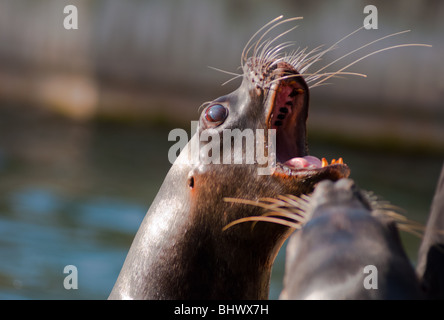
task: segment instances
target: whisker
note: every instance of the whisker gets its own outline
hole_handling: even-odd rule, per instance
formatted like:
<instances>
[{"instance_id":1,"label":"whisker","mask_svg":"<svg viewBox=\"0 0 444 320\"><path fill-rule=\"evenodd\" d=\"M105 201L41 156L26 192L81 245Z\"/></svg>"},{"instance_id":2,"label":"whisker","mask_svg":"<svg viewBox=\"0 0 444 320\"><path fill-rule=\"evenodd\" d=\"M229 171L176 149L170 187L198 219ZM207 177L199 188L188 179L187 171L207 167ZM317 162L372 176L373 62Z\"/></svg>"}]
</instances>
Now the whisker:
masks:
<instances>
[{"instance_id":1,"label":"whisker","mask_svg":"<svg viewBox=\"0 0 444 320\"><path fill-rule=\"evenodd\" d=\"M271 49L264 55L263 59L266 61L270 61L275 59L280 51L282 51L282 50L292 46L296 43L295 42L289 41L290 42L285 42Z\"/></svg>"},{"instance_id":2,"label":"whisker","mask_svg":"<svg viewBox=\"0 0 444 320\"><path fill-rule=\"evenodd\" d=\"M286 34L296 29L299 26L295 26L283 32L271 40L267 41L266 45L263 46L261 53L259 56L259 61L261 61L264 54L267 53L268 48L275 42ZM291 41L293 42L288 41L290 42L285 42L275 47L270 49L271 52L276 52L282 50L282 48L278 49L281 46L285 44L284 48L288 47L287 44L289 44L293 45L295 42ZM252 55L255 56L255 54Z\"/></svg>"},{"instance_id":3,"label":"whisker","mask_svg":"<svg viewBox=\"0 0 444 320\"><path fill-rule=\"evenodd\" d=\"M320 53L319 58L320 58L328 52L332 51L332 50L336 49L338 44L350 37L354 34L358 32L364 28L365 28L365 25L353 31L347 35L337 41L328 48Z\"/></svg>"},{"instance_id":4,"label":"whisker","mask_svg":"<svg viewBox=\"0 0 444 320\"><path fill-rule=\"evenodd\" d=\"M295 208L299 209L304 212L308 210L310 206L310 204L309 200L294 196L294 195L289 194L287 195L281 195L277 197L281 199L282 199L287 202L287 203Z\"/></svg>"},{"instance_id":5,"label":"whisker","mask_svg":"<svg viewBox=\"0 0 444 320\"><path fill-rule=\"evenodd\" d=\"M289 194L276 196L278 198L265 197L258 200L252 200L232 198L224 198L225 201L245 204L260 207L266 210L261 216L252 216L239 219L231 222L223 228L224 231L235 225L246 222L253 222L251 228L253 229L258 221L280 224L295 229L301 229L311 218L311 196L303 194L298 196ZM386 217L395 222L399 230L421 237L425 231L425 227L420 223L409 219L402 213L406 212L401 208L381 199L370 192L364 192L363 194L370 203L371 211L371 215ZM437 232L444 234L444 230L437 230Z\"/></svg>"},{"instance_id":6,"label":"whisker","mask_svg":"<svg viewBox=\"0 0 444 320\"><path fill-rule=\"evenodd\" d=\"M243 77L243 75L237 75L235 76L221 84L221 86L223 86L227 84L232 81L235 81L233 80L240 78L238 77Z\"/></svg>"},{"instance_id":7,"label":"whisker","mask_svg":"<svg viewBox=\"0 0 444 320\"><path fill-rule=\"evenodd\" d=\"M307 214L303 211L290 206L286 209L280 208L276 208L276 210L274 211L270 211L263 214L261 215L264 216L270 216L279 217L292 220L299 223L305 223L308 219L308 218Z\"/></svg>"},{"instance_id":8,"label":"whisker","mask_svg":"<svg viewBox=\"0 0 444 320\"><path fill-rule=\"evenodd\" d=\"M323 46L319 46L310 51L310 52L306 53L304 52L308 49L306 48L305 48L299 52L296 52L289 55L289 63L294 66L300 73L304 73L306 69L307 69L314 63L321 60L321 57L318 56L322 53L317 53L322 47Z\"/></svg>"},{"instance_id":9,"label":"whisker","mask_svg":"<svg viewBox=\"0 0 444 320\"><path fill-rule=\"evenodd\" d=\"M274 223L279 224L290 227L291 228L297 229L301 227L301 225L300 224L281 219L277 218L270 217L256 216L251 216L253 217L248 217L235 220L230 223L222 228L222 231L225 231L235 225L246 222L254 221L258 222L259 221Z\"/></svg>"},{"instance_id":10,"label":"whisker","mask_svg":"<svg viewBox=\"0 0 444 320\"><path fill-rule=\"evenodd\" d=\"M402 44L398 45L392 46L377 50L362 57L347 65L331 75L321 80L320 82L316 83L317 85L327 80L333 76L337 73L341 73L342 71L347 69L358 62L367 58L375 54L386 51L398 48L407 47L414 47L418 46L423 47L432 47L431 45L423 44Z\"/></svg>"},{"instance_id":11,"label":"whisker","mask_svg":"<svg viewBox=\"0 0 444 320\"><path fill-rule=\"evenodd\" d=\"M237 76L243 76L243 74L240 74L232 72L217 68L216 67L208 66L208 68L221 72L227 74Z\"/></svg>"},{"instance_id":12,"label":"whisker","mask_svg":"<svg viewBox=\"0 0 444 320\"><path fill-rule=\"evenodd\" d=\"M298 71L299 75L279 74L283 75L277 79L272 79L263 77L263 82L261 86L267 86L270 90L270 85L278 81L284 80L289 78L302 76L311 89L323 85L329 85L328 80L332 78L338 78L344 76L353 76L368 77L362 73L345 71L360 61L378 53L396 48L420 46L427 47L431 47L430 45L422 44L401 44L373 51L349 63L335 71L326 72L327 69L337 64L353 54L362 50L380 41L400 35L411 31L406 30L389 34L369 42L354 49L346 53L321 67L317 67L317 70L308 72L315 65L323 60L326 54L338 48L340 44L365 28L366 25L360 27L341 38L325 49L324 45L318 46L309 51L307 47L300 49L294 50L289 53L284 53L285 49L296 45L296 42L290 41L279 43L277 42L299 26L294 26L280 33L273 37L268 37L277 27L286 23L302 19L302 17L297 17L285 19L281 15L263 26L250 37L242 52L241 61L241 67L244 73L251 72L258 75L266 74L271 68L276 66L281 62L287 63ZM234 78L227 80L223 85L240 77L237 73L224 72L234 76ZM250 70L244 70L245 62L250 61ZM274 73L280 70L273 69Z\"/></svg>"},{"instance_id":13,"label":"whisker","mask_svg":"<svg viewBox=\"0 0 444 320\"><path fill-rule=\"evenodd\" d=\"M326 86L333 85L333 83L327 82L323 82L325 83L310 85L309 88L310 89L321 86Z\"/></svg>"},{"instance_id":14,"label":"whisker","mask_svg":"<svg viewBox=\"0 0 444 320\"><path fill-rule=\"evenodd\" d=\"M247 56L249 51L251 48L250 44L256 36L271 24L276 23L274 22L278 21L283 18L283 15L280 15L266 24L253 34L248 41L245 46L242 52L241 57L241 65L243 69L243 62L247 60Z\"/></svg>"},{"instance_id":15,"label":"whisker","mask_svg":"<svg viewBox=\"0 0 444 320\"><path fill-rule=\"evenodd\" d=\"M276 198L269 197L261 198L257 201L253 200L233 198L224 198L224 201L229 202L245 204L260 207L267 210L263 215L247 217L233 221L224 227L223 231L235 225L246 222L253 222L252 228L260 221L281 224L296 229L301 228L303 224L305 224L309 218L304 208L308 207L308 198L301 198L291 195L281 195Z\"/></svg>"},{"instance_id":16,"label":"whisker","mask_svg":"<svg viewBox=\"0 0 444 320\"><path fill-rule=\"evenodd\" d=\"M270 207L270 205L257 201L245 199L231 198L224 198L224 201L227 202L239 203L244 204L256 206L261 207L265 209L269 209Z\"/></svg>"},{"instance_id":17,"label":"whisker","mask_svg":"<svg viewBox=\"0 0 444 320\"><path fill-rule=\"evenodd\" d=\"M279 81L284 80L289 78L300 77L310 76L315 75L319 77L327 76L327 78L331 78L332 76L343 75L351 75L363 77L367 77L367 75L361 73L349 72L327 72L329 73L324 73L319 75L307 73L308 74L293 74L285 76L280 77L269 82L270 84ZM314 81L318 79L319 78L317 78L313 80L306 81L308 84L310 81Z\"/></svg>"},{"instance_id":18,"label":"whisker","mask_svg":"<svg viewBox=\"0 0 444 320\"><path fill-rule=\"evenodd\" d=\"M277 219L281 219L283 221L287 221L291 223L295 223L300 225L301 226L307 222L307 218L302 214L296 214L291 211L285 210L286 212L281 208L277 208L275 209L280 211L270 211L261 215L260 217L273 217ZM253 222L252 227L253 229L254 227L258 221L258 220L257 220ZM286 219L284 218L294 220L292 221L284 220Z\"/></svg>"},{"instance_id":19,"label":"whisker","mask_svg":"<svg viewBox=\"0 0 444 320\"><path fill-rule=\"evenodd\" d=\"M257 41L255 46L253 50L253 55L255 58L257 52L257 48L258 46L262 41L265 36L274 29L280 25L281 25L288 22L299 20L303 19L303 17L296 17L292 18L289 18L278 22L273 25L266 30ZM249 49L247 52L248 53Z\"/></svg>"},{"instance_id":20,"label":"whisker","mask_svg":"<svg viewBox=\"0 0 444 320\"><path fill-rule=\"evenodd\" d=\"M419 227L408 224L401 223L397 223L397 227L402 231L407 232L416 236L420 238L424 237L423 236L424 229Z\"/></svg>"},{"instance_id":21,"label":"whisker","mask_svg":"<svg viewBox=\"0 0 444 320\"><path fill-rule=\"evenodd\" d=\"M354 34L363 29L366 26L363 26L353 31L347 35L337 41L329 47L326 49L322 51L311 57L310 58L311 63L307 66L304 59L299 62L305 65L305 69L300 71L303 72L308 69L308 67L317 62L320 61L323 56L327 53L337 48L337 45ZM293 65L295 69L300 70L302 66L297 64ZM319 48L319 49L323 46L319 46L312 51L308 54L313 54L318 50L314 51L314 50Z\"/></svg>"},{"instance_id":22,"label":"whisker","mask_svg":"<svg viewBox=\"0 0 444 320\"><path fill-rule=\"evenodd\" d=\"M273 62L268 65L268 68L273 67L271 66L276 65L281 61L285 61L285 57L280 57L282 58L275 59Z\"/></svg>"},{"instance_id":23,"label":"whisker","mask_svg":"<svg viewBox=\"0 0 444 320\"><path fill-rule=\"evenodd\" d=\"M388 38L405 33L410 32L410 30L407 30L399 32L390 34L383 37L379 38L364 45L356 49L351 51L337 59L331 62L315 72L316 73L318 73L346 57L373 44Z\"/></svg>"}]
</instances>

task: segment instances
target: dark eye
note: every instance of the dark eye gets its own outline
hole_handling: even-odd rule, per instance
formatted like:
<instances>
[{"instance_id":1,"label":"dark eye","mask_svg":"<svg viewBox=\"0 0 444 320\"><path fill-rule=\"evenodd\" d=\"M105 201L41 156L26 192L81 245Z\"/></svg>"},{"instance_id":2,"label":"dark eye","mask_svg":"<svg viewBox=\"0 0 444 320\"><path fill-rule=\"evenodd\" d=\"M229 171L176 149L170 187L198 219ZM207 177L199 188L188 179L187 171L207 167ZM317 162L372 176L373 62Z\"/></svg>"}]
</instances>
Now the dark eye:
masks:
<instances>
[{"instance_id":1,"label":"dark eye","mask_svg":"<svg viewBox=\"0 0 444 320\"><path fill-rule=\"evenodd\" d=\"M228 109L224 106L220 104L215 104L210 106L209 106L206 110L204 115L205 119L213 125L218 125L224 121L227 118L228 114Z\"/></svg>"}]
</instances>

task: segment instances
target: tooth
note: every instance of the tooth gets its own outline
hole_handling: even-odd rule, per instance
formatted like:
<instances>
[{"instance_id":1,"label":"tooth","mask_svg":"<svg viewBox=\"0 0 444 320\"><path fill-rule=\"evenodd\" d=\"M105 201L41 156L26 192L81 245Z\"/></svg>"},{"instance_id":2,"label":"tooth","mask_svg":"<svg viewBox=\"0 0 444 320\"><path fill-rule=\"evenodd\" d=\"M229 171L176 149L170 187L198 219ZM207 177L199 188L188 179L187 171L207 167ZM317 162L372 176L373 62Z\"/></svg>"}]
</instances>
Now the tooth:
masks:
<instances>
[{"instance_id":1,"label":"tooth","mask_svg":"<svg viewBox=\"0 0 444 320\"><path fill-rule=\"evenodd\" d=\"M322 158L322 167L324 167L328 165L328 161L324 158Z\"/></svg>"}]
</instances>

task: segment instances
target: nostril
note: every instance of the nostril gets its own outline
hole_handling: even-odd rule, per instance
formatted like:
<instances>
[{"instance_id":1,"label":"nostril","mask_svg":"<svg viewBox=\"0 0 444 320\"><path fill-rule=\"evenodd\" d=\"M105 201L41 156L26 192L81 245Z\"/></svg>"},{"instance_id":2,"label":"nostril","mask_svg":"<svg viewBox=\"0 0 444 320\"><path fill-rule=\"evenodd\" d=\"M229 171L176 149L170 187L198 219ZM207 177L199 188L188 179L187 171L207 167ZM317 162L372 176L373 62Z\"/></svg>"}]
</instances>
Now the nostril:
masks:
<instances>
[{"instance_id":1,"label":"nostril","mask_svg":"<svg viewBox=\"0 0 444 320\"><path fill-rule=\"evenodd\" d=\"M305 91L302 89L297 89L295 87L289 95L289 97L293 98L294 97L299 94L303 93Z\"/></svg>"},{"instance_id":2,"label":"nostril","mask_svg":"<svg viewBox=\"0 0 444 320\"><path fill-rule=\"evenodd\" d=\"M194 177L192 176L188 178L188 181L187 181L190 188L194 188Z\"/></svg>"}]
</instances>

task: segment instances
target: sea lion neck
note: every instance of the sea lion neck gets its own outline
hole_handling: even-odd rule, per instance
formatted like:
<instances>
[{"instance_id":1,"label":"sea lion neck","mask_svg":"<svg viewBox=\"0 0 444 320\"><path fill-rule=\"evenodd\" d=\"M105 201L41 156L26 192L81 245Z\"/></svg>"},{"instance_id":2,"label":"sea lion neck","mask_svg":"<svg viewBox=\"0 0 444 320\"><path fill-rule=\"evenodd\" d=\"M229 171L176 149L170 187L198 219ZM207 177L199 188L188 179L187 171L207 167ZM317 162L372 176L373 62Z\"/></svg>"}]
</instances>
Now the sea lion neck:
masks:
<instances>
[{"instance_id":1,"label":"sea lion neck","mask_svg":"<svg viewBox=\"0 0 444 320\"><path fill-rule=\"evenodd\" d=\"M224 201L224 197L248 197L252 194L263 196L270 194L264 187L266 176L257 176L254 166L213 165L212 169L197 172L194 167L181 164L174 166L168 174L157 196L140 227L131 247L117 282L109 299L264 299L268 298L269 284L272 264L278 250L288 234L289 229L281 226L261 224L253 228L246 225L224 231L223 227L231 221L241 217L260 214L257 209L237 205ZM275 196L283 191L278 182L269 185ZM194 178L194 187L190 188L187 183L190 169ZM253 178L246 180L238 178L243 176Z\"/></svg>"},{"instance_id":2,"label":"sea lion neck","mask_svg":"<svg viewBox=\"0 0 444 320\"><path fill-rule=\"evenodd\" d=\"M252 194L259 196L266 196L269 192L264 192L262 179L256 174L254 165L248 168L239 165L229 170L222 165L202 173L194 173L195 185L190 198L190 208L192 223L184 236L181 252L186 262L182 268L189 280L181 293L182 297L217 299L264 299L268 298L271 269L278 250L289 233L289 228L275 225L260 224L252 228L250 224L225 230L223 229L230 222L239 218L260 213L257 209L238 205L225 201L225 197L248 197ZM239 176L246 176L247 171L252 178L239 182ZM274 192L278 193L280 189L276 187Z\"/></svg>"}]
</instances>

